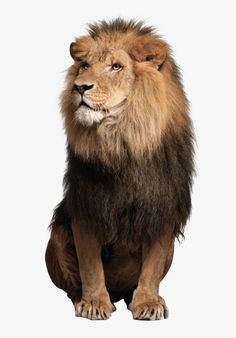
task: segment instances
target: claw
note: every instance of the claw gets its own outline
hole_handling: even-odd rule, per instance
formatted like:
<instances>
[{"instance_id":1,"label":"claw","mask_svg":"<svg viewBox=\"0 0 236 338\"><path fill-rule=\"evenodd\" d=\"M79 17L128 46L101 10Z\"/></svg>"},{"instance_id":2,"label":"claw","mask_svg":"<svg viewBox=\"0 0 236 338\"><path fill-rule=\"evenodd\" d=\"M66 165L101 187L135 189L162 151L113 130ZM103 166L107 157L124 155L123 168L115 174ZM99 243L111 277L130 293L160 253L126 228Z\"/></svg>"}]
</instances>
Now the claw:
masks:
<instances>
[{"instance_id":1,"label":"claw","mask_svg":"<svg viewBox=\"0 0 236 338\"><path fill-rule=\"evenodd\" d=\"M143 303L138 303L137 305L137 301L133 301L130 307L128 308L132 311L133 315L133 318L137 320L160 320L168 317L168 309L165 304L165 301L160 297L154 297L149 300Z\"/></svg>"}]
</instances>

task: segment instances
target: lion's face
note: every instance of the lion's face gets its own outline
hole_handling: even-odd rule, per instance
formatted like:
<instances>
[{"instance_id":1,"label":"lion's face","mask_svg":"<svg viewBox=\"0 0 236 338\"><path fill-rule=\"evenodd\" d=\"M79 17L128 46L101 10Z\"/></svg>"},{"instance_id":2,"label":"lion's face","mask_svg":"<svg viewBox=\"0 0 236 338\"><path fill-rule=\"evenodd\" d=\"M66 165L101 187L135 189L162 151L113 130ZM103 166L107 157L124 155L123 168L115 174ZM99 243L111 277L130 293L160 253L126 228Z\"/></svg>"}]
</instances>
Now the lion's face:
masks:
<instances>
[{"instance_id":1,"label":"lion's face","mask_svg":"<svg viewBox=\"0 0 236 338\"><path fill-rule=\"evenodd\" d=\"M100 49L95 50L92 48L78 63L78 68L73 87L72 93L74 102L77 106L75 113L75 117L78 122L85 126L90 126L101 121L108 116L119 114L128 97L132 87L134 79L133 66L130 56L123 50L98 50Z\"/></svg>"},{"instance_id":2,"label":"lion's face","mask_svg":"<svg viewBox=\"0 0 236 338\"><path fill-rule=\"evenodd\" d=\"M72 80L69 84L71 87L71 100L75 108L75 120L82 125L88 127L99 123L108 117L117 115L123 111L124 106L134 87L134 82L139 76L135 70L137 63L145 63L153 66L154 73L156 76L159 65L163 63L166 55L166 47L157 37L147 35L143 36L139 36L134 31L123 34L101 34L96 38L87 36L76 39L76 42L71 44L70 48L70 52L75 62L72 72Z\"/></svg>"}]
</instances>

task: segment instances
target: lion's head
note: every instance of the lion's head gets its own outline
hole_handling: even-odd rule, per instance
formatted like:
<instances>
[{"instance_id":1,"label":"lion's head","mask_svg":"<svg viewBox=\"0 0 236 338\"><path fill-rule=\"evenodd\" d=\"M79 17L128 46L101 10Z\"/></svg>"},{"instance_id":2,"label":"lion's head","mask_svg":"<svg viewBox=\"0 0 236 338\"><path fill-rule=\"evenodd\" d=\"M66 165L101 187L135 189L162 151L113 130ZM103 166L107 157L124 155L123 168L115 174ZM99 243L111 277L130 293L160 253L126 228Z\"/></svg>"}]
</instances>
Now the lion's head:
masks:
<instances>
[{"instance_id":1,"label":"lion's head","mask_svg":"<svg viewBox=\"0 0 236 338\"><path fill-rule=\"evenodd\" d=\"M85 56L80 52L76 52L81 43L81 39L78 39L77 43L71 45L71 53L78 64L78 72L74 82L73 91L74 99L78 104L78 108L75 113L76 115L76 120L83 125L89 127L96 123L100 123L103 119L121 112L132 89L134 78L133 66L132 61L129 56L124 50L112 48L108 49L105 44L89 40L90 46L87 46L88 50Z\"/></svg>"},{"instance_id":2,"label":"lion's head","mask_svg":"<svg viewBox=\"0 0 236 338\"><path fill-rule=\"evenodd\" d=\"M146 154L150 155L160 144L162 136L171 124L176 131L187 122L187 103L179 77L178 71L171 57L168 45L157 35L151 27L145 27L142 23L133 21L128 22L118 19L111 22L102 22L89 26L89 35L78 38L70 47L70 52L75 63L70 67L67 78L67 85L62 96L62 109L65 119L65 125L69 142L75 152L88 159L96 157L108 163L112 162L112 158L120 158L128 154L137 158Z\"/></svg>"}]
</instances>

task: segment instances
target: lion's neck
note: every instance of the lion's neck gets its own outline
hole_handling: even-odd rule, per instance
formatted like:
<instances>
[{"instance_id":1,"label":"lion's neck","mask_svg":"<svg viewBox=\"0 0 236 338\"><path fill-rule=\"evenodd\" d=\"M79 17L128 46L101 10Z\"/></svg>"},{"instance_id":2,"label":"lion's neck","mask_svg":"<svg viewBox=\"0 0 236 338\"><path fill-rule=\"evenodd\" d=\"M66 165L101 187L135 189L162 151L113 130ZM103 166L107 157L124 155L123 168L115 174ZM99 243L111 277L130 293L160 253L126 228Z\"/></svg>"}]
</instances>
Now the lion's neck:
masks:
<instances>
[{"instance_id":1,"label":"lion's neck","mask_svg":"<svg viewBox=\"0 0 236 338\"><path fill-rule=\"evenodd\" d=\"M76 125L67 125L66 129L69 143L75 153L88 160L90 159L97 158L105 164L111 166L115 163L123 162L128 157L137 160L145 156L149 157L157 148L161 141L161 132L157 125L157 121L150 119L144 121L137 119L134 121L130 121L127 114L122 113L123 117L118 114L113 114L105 118L99 125L95 125L89 128L84 127L78 124Z\"/></svg>"}]
</instances>

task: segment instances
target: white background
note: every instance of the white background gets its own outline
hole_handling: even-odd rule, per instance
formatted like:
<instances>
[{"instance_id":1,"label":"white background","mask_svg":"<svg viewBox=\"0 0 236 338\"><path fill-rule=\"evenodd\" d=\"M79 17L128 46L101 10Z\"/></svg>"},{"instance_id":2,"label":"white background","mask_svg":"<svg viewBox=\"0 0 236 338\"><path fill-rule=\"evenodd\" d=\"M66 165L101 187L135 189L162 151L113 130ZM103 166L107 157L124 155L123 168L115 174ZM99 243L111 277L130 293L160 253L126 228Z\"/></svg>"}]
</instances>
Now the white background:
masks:
<instances>
[{"instance_id":1,"label":"white background","mask_svg":"<svg viewBox=\"0 0 236 338\"><path fill-rule=\"evenodd\" d=\"M79 337L83 334L87 337L114 337L130 335L141 337L235 337L235 226L236 192L235 175L235 114L235 76L235 35L236 31L234 1L130 1L126 0L68 1L10 1L1 1L0 16L0 58L0 101L1 121L0 125L1 167L0 185L1 199L1 235L0 240L1 278L1 337ZM154 25L172 46L176 60L183 72L185 88L191 103L191 108L198 145L196 158L198 175L194 185L192 216L186 230L186 240L180 247L177 243L174 262L170 271L162 284L161 293L165 298L170 309L170 318L164 321L154 322L134 321L122 302L118 303L118 311L106 322L94 322L74 317L73 307L66 294L54 286L47 275L44 259L44 254L49 234L47 230L53 208L59 201L62 195L62 180L65 167L65 141L59 109L58 98L63 86L64 71L72 62L67 48L74 37L85 33L85 23L99 19L119 17L145 19L148 24Z\"/></svg>"}]
</instances>

